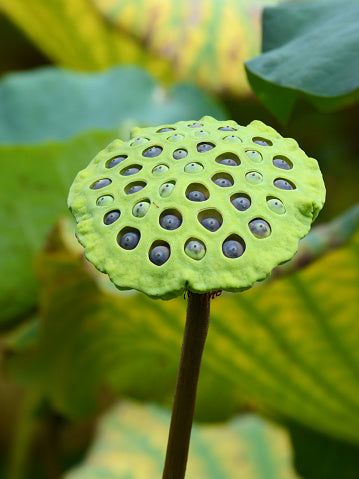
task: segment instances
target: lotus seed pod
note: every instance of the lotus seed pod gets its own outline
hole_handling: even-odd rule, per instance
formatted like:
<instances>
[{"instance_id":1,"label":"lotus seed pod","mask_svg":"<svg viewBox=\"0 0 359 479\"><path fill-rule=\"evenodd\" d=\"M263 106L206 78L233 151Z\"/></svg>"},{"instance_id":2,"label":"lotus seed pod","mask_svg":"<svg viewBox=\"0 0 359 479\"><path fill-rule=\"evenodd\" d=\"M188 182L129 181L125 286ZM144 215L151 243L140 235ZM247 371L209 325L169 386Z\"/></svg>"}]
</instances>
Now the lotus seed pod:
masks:
<instances>
[{"instance_id":1,"label":"lotus seed pod","mask_svg":"<svg viewBox=\"0 0 359 479\"><path fill-rule=\"evenodd\" d=\"M256 120L245 127L233 122L220 122L208 116L196 121L181 121L174 124L137 129L135 135L127 142L116 141L97 155L87 168L79 173L71 187L68 204L77 222L77 237L84 247L87 258L101 271L107 273L119 289L137 289L152 297L168 299L177 296L186 290L201 293L217 290L240 291L267 277L274 267L290 259L296 252L299 240L306 234L324 203L325 189L317 162L306 155L292 139L284 138L273 129ZM206 132L206 138L201 138L200 132ZM239 141L225 138L236 137Z\"/></svg>"}]
</instances>

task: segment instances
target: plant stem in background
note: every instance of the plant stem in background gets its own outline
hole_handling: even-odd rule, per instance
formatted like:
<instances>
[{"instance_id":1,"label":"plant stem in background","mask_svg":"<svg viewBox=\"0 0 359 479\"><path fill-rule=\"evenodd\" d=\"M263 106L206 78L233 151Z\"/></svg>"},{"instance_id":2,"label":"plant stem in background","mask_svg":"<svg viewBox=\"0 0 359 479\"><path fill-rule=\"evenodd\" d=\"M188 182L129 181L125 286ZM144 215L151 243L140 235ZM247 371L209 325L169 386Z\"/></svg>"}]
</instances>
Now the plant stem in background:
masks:
<instances>
[{"instance_id":1,"label":"plant stem in background","mask_svg":"<svg viewBox=\"0 0 359 479\"><path fill-rule=\"evenodd\" d=\"M188 297L187 314L180 361L171 419L165 464L163 474L163 479L183 479L185 475L191 431L195 405L197 386L200 369L202 355L207 335L209 321L210 305L210 293L202 294L188 293Z\"/></svg>"}]
</instances>

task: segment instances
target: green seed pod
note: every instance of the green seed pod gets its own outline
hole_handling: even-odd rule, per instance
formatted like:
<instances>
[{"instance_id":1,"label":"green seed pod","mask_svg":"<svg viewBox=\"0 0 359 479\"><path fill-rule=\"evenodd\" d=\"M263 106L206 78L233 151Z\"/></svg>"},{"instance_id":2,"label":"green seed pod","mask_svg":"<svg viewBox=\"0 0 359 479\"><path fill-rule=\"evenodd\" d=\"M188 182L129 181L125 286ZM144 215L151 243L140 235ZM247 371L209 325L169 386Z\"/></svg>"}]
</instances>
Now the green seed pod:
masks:
<instances>
[{"instance_id":1,"label":"green seed pod","mask_svg":"<svg viewBox=\"0 0 359 479\"><path fill-rule=\"evenodd\" d=\"M185 290L201 293L217 290L240 291L265 278L275 266L290 259L297 250L298 242L309 230L324 203L325 188L317 162L305 154L294 140L284 138L273 129L258 121L251 123L246 127L205 117L198 121L181 121L174 124L136 129L136 135L126 142L115 142L99 153L86 169L79 173L70 190L68 204L77 221L77 236L85 249L86 256L99 270L107 273L119 289L137 289L152 297L169 299L180 294Z\"/></svg>"}]
</instances>

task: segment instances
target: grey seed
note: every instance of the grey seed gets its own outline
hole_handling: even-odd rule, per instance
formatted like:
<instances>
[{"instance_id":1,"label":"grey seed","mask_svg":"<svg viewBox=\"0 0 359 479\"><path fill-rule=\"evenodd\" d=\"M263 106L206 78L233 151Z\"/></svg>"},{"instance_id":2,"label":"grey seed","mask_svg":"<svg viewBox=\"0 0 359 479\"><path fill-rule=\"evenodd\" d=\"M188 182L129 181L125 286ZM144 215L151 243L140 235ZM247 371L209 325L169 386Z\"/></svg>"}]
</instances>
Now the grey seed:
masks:
<instances>
[{"instance_id":1,"label":"grey seed","mask_svg":"<svg viewBox=\"0 0 359 479\"><path fill-rule=\"evenodd\" d=\"M112 168L123 161L127 158L127 155L120 155L122 156L118 156L112 159L108 162L107 161L106 167L108 168Z\"/></svg>"},{"instance_id":2,"label":"grey seed","mask_svg":"<svg viewBox=\"0 0 359 479\"><path fill-rule=\"evenodd\" d=\"M292 166L289 162L282 158L275 157L273 160L273 162L274 166L275 166L282 169L289 170L293 167Z\"/></svg>"},{"instance_id":3,"label":"grey seed","mask_svg":"<svg viewBox=\"0 0 359 479\"><path fill-rule=\"evenodd\" d=\"M107 178L104 178L97 181L91 185L91 189L98 190L96 189L100 189L109 185L112 183L111 179Z\"/></svg>"},{"instance_id":4,"label":"grey seed","mask_svg":"<svg viewBox=\"0 0 359 479\"><path fill-rule=\"evenodd\" d=\"M250 207L251 203L250 199L246 197L242 196L238 196L238 197L232 199L231 201L235 208L240 211L244 211L248 209Z\"/></svg>"},{"instance_id":5,"label":"grey seed","mask_svg":"<svg viewBox=\"0 0 359 479\"><path fill-rule=\"evenodd\" d=\"M218 128L219 130L224 131L234 131L237 129L232 127L227 125L228 126L225 126Z\"/></svg>"},{"instance_id":6,"label":"grey seed","mask_svg":"<svg viewBox=\"0 0 359 479\"><path fill-rule=\"evenodd\" d=\"M207 200L203 192L195 190L194 190L187 193L187 197L189 200L199 202Z\"/></svg>"},{"instance_id":7,"label":"grey seed","mask_svg":"<svg viewBox=\"0 0 359 479\"><path fill-rule=\"evenodd\" d=\"M230 179L226 178L217 178L213 180L215 184L221 187L229 187L233 185L233 183Z\"/></svg>"},{"instance_id":8,"label":"grey seed","mask_svg":"<svg viewBox=\"0 0 359 479\"><path fill-rule=\"evenodd\" d=\"M183 149L178 149L173 152L173 158L177 160L184 158L188 155L188 154L187 150Z\"/></svg>"},{"instance_id":9,"label":"grey seed","mask_svg":"<svg viewBox=\"0 0 359 479\"><path fill-rule=\"evenodd\" d=\"M203 126L204 125L198 122L194 122L191 124L186 125L191 128L198 128Z\"/></svg>"},{"instance_id":10,"label":"grey seed","mask_svg":"<svg viewBox=\"0 0 359 479\"><path fill-rule=\"evenodd\" d=\"M119 218L121 214L119 210L114 210L110 212L105 214L104 219L104 224L109 225L115 222Z\"/></svg>"},{"instance_id":11,"label":"grey seed","mask_svg":"<svg viewBox=\"0 0 359 479\"><path fill-rule=\"evenodd\" d=\"M199 260L203 258L206 252L206 249L203 243L197 240L191 240L186 244L185 248L185 252L188 256L192 258L192 259Z\"/></svg>"},{"instance_id":12,"label":"grey seed","mask_svg":"<svg viewBox=\"0 0 359 479\"><path fill-rule=\"evenodd\" d=\"M197 151L200 152L200 153L209 151L215 147L215 145L211 143L200 143L198 144L197 145Z\"/></svg>"},{"instance_id":13,"label":"grey seed","mask_svg":"<svg viewBox=\"0 0 359 479\"><path fill-rule=\"evenodd\" d=\"M142 155L145 157L151 158L156 157L161 154L161 153L163 150L163 148L159 146L152 146L143 151Z\"/></svg>"},{"instance_id":14,"label":"grey seed","mask_svg":"<svg viewBox=\"0 0 359 479\"><path fill-rule=\"evenodd\" d=\"M238 241L234 240L226 240L223 244L222 246L222 250L224 255L229 258L236 258L240 257L243 253L244 252L244 248L242 244Z\"/></svg>"},{"instance_id":15,"label":"grey seed","mask_svg":"<svg viewBox=\"0 0 359 479\"><path fill-rule=\"evenodd\" d=\"M253 235L257 238L264 238L268 237L271 233L271 229L269 224L264 220L260 219L253 219L249 224L249 228Z\"/></svg>"},{"instance_id":16,"label":"grey seed","mask_svg":"<svg viewBox=\"0 0 359 479\"><path fill-rule=\"evenodd\" d=\"M280 189L287 190L292 190L296 188L291 184L291 183L286 180L281 178L278 178L274 180L274 185Z\"/></svg>"},{"instance_id":17,"label":"grey seed","mask_svg":"<svg viewBox=\"0 0 359 479\"><path fill-rule=\"evenodd\" d=\"M135 185L131 186L127 191L127 194L132 194L137 192L143 189L145 187L142 185Z\"/></svg>"},{"instance_id":18,"label":"grey seed","mask_svg":"<svg viewBox=\"0 0 359 479\"><path fill-rule=\"evenodd\" d=\"M170 251L169 247L164 245L159 245L161 246L156 246L150 250L149 257L151 262L158 266L160 266L164 264L168 259L170 255Z\"/></svg>"},{"instance_id":19,"label":"grey seed","mask_svg":"<svg viewBox=\"0 0 359 479\"><path fill-rule=\"evenodd\" d=\"M201 220L201 224L208 230L212 232L214 232L218 230L220 228L221 224L217 218L212 217L208 217Z\"/></svg>"},{"instance_id":20,"label":"grey seed","mask_svg":"<svg viewBox=\"0 0 359 479\"><path fill-rule=\"evenodd\" d=\"M177 229L181 224L182 223L181 218L173 214L169 214L162 216L160 219L160 224L164 229L171 230Z\"/></svg>"},{"instance_id":21,"label":"grey seed","mask_svg":"<svg viewBox=\"0 0 359 479\"><path fill-rule=\"evenodd\" d=\"M127 250L131 250L135 248L136 247L138 243L140 238L140 234L138 232L134 231L131 231L124 233L120 240L120 246L125 249Z\"/></svg>"},{"instance_id":22,"label":"grey seed","mask_svg":"<svg viewBox=\"0 0 359 479\"><path fill-rule=\"evenodd\" d=\"M136 167L131 167L125 170L121 173L124 176L130 176L135 174L139 172L140 170L140 168Z\"/></svg>"},{"instance_id":23,"label":"grey seed","mask_svg":"<svg viewBox=\"0 0 359 479\"><path fill-rule=\"evenodd\" d=\"M262 146L270 146L272 143L268 140L267 140L260 138L256 138L252 141L255 143Z\"/></svg>"},{"instance_id":24,"label":"grey seed","mask_svg":"<svg viewBox=\"0 0 359 479\"><path fill-rule=\"evenodd\" d=\"M221 164L228 166L238 166L238 164L234 159L228 158L224 158L218 161Z\"/></svg>"},{"instance_id":25,"label":"grey seed","mask_svg":"<svg viewBox=\"0 0 359 479\"><path fill-rule=\"evenodd\" d=\"M176 129L174 128L169 127L165 127L163 128L162 128L158 130L157 129L157 133L161 133L166 132L173 131Z\"/></svg>"}]
</instances>

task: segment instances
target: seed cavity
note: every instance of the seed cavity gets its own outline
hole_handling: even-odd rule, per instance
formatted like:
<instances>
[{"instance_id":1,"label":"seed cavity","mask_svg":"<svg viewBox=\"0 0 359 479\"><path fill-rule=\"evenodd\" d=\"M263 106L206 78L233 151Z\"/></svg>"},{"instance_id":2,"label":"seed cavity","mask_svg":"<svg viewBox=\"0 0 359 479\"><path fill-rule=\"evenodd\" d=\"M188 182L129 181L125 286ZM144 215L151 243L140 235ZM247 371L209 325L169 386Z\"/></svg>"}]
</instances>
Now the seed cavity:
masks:
<instances>
[{"instance_id":1,"label":"seed cavity","mask_svg":"<svg viewBox=\"0 0 359 479\"><path fill-rule=\"evenodd\" d=\"M117 156L111 159L106 162L106 167L108 168L112 168L123 161L127 159L129 157L126 155L119 155L121 156Z\"/></svg>"},{"instance_id":2,"label":"seed cavity","mask_svg":"<svg viewBox=\"0 0 359 479\"><path fill-rule=\"evenodd\" d=\"M173 157L175 160L179 160L185 158L188 154L187 150L185 149L176 149L173 153Z\"/></svg>"},{"instance_id":3,"label":"seed cavity","mask_svg":"<svg viewBox=\"0 0 359 479\"><path fill-rule=\"evenodd\" d=\"M187 187L186 192L186 196L190 201L199 202L205 201L210 197L209 192L207 188L204 185L196 183L192 183Z\"/></svg>"},{"instance_id":4,"label":"seed cavity","mask_svg":"<svg viewBox=\"0 0 359 479\"><path fill-rule=\"evenodd\" d=\"M252 233L255 237L260 239L268 237L271 233L271 229L269 223L264 220L260 218L257 218L249 222L249 228Z\"/></svg>"},{"instance_id":5,"label":"seed cavity","mask_svg":"<svg viewBox=\"0 0 359 479\"><path fill-rule=\"evenodd\" d=\"M121 170L120 174L123 176L130 176L138 173L142 168L142 166L140 165L132 165L128 167Z\"/></svg>"},{"instance_id":6,"label":"seed cavity","mask_svg":"<svg viewBox=\"0 0 359 479\"><path fill-rule=\"evenodd\" d=\"M90 188L94 190L100 189L105 187L111 184L112 182L112 180L108 178L103 178L99 180L98 180L91 185Z\"/></svg>"},{"instance_id":7,"label":"seed cavity","mask_svg":"<svg viewBox=\"0 0 359 479\"><path fill-rule=\"evenodd\" d=\"M105 195L100 197L99 197L96 202L97 206L108 206L112 204L114 200L113 196L109 195Z\"/></svg>"},{"instance_id":8,"label":"seed cavity","mask_svg":"<svg viewBox=\"0 0 359 479\"><path fill-rule=\"evenodd\" d=\"M269 140L261 137L256 137L252 139L253 142L259 145L264 146L272 146L273 143Z\"/></svg>"},{"instance_id":9,"label":"seed cavity","mask_svg":"<svg viewBox=\"0 0 359 479\"><path fill-rule=\"evenodd\" d=\"M167 140L172 142L176 142L180 140L184 139L184 135L180 134L175 134L171 135L171 136L167 138Z\"/></svg>"},{"instance_id":10,"label":"seed cavity","mask_svg":"<svg viewBox=\"0 0 359 479\"><path fill-rule=\"evenodd\" d=\"M246 174L245 177L248 182L249 183L254 185L262 183L263 179L263 177L260 173L255 171L251 171Z\"/></svg>"},{"instance_id":11,"label":"seed cavity","mask_svg":"<svg viewBox=\"0 0 359 479\"><path fill-rule=\"evenodd\" d=\"M247 157L254 162L259 163L263 161L263 157L262 156L258 151L254 150L246 150L246 152L245 152Z\"/></svg>"},{"instance_id":12,"label":"seed cavity","mask_svg":"<svg viewBox=\"0 0 359 479\"><path fill-rule=\"evenodd\" d=\"M163 241L155 241L152 245L149 252L149 258L151 262L157 266L161 266L165 263L166 263L170 256L171 252L170 247L168 243Z\"/></svg>"},{"instance_id":13,"label":"seed cavity","mask_svg":"<svg viewBox=\"0 0 359 479\"><path fill-rule=\"evenodd\" d=\"M197 145L197 151L201 153L207 152L214 148L216 146L212 143L209 143L203 142L198 144Z\"/></svg>"},{"instance_id":14,"label":"seed cavity","mask_svg":"<svg viewBox=\"0 0 359 479\"><path fill-rule=\"evenodd\" d=\"M242 142L241 138L238 137L234 135L228 135L223 138L224 141L233 142Z\"/></svg>"},{"instance_id":15,"label":"seed cavity","mask_svg":"<svg viewBox=\"0 0 359 479\"><path fill-rule=\"evenodd\" d=\"M125 187L125 193L128 194L133 194L143 189L146 185L146 183L144 182L135 182L131 183Z\"/></svg>"},{"instance_id":16,"label":"seed cavity","mask_svg":"<svg viewBox=\"0 0 359 479\"><path fill-rule=\"evenodd\" d=\"M209 209L207 210L201 211L198 215L198 220L202 226L208 230L208 231L213 232L217 231L221 226L223 222L223 219L221 215L217 210L213 209Z\"/></svg>"},{"instance_id":17,"label":"seed cavity","mask_svg":"<svg viewBox=\"0 0 359 479\"><path fill-rule=\"evenodd\" d=\"M234 207L239 211L244 211L248 209L251 205L251 201L250 197L246 194L242 193L238 193L231 196L231 200L230 200Z\"/></svg>"},{"instance_id":18,"label":"seed cavity","mask_svg":"<svg viewBox=\"0 0 359 479\"><path fill-rule=\"evenodd\" d=\"M217 157L215 161L218 163L228 166L238 166L240 163L238 156L232 153L223 153Z\"/></svg>"},{"instance_id":19,"label":"seed cavity","mask_svg":"<svg viewBox=\"0 0 359 479\"><path fill-rule=\"evenodd\" d=\"M272 161L274 166L281 169L289 170L293 168L293 165L291 161L287 158L283 156L275 156Z\"/></svg>"},{"instance_id":20,"label":"seed cavity","mask_svg":"<svg viewBox=\"0 0 359 479\"><path fill-rule=\"evenodd\" d=\"M285 190L292 190L296 189L296 186L291 181L281 178L276 178L273 183L277 188Z\"/></svg>"},{"instance_id":21,"label":"seed cavity","mask_svg":"<svg viewBox=\"0 0 359 479\"><path fill-rule=\"evenodd\" d=\"M162 198L166 198L170 196L174 189L175 185L175 181L169 181L171 182L167 182L161 185L159 189L159 194Z\"/></svg>"},{"instance_id":22,"label":"seed cavity","mask_svg":"<svg viewBox=\"0 0 359 479\"><path fill-rule=\"evenodd\" d=\"M161 164L156 166L152 169L152 173L157 176L161 175L168 171L169 169L169 167L168 166L164 164Z\"/></svg>"},{"instance_id":23,"label":"seed cavity","mask_svg":"<svg viewBox=\"0 0 359 479\"><path fill-rule=\"evenodd\" d=\"M118 234L117 239L118 244L124 249L129 250L133 250L138 244L140 240L141 235L138 229L126 227Z\"/></svg>"},{"instance_id":24,"label":"seed cavity","mask_svg":"<svg viewBox=\"0 0 359 479\"><path fill-rule=\"evenodd\" d=\"M180 227L182 223L182 217L181 213L177 210L173 209L169 209L162 212L159 220L161 227L167 230L174 230Z\"/></svg>"},{"instance_id":25,"label":"seed cavity","mask_svg":"<svg viewBox=\"0 0 359 479\"><path fill-rule=\"evenodd\" d=\"M184 171L187 173L195 173L203 170L203 165L199 163L193 162L192 163L188 163L184 168Z\"/></svg>"},{"instance_id":26,"label":"seed cavity","mask_svg":"<svg viewBox=\"0 0 359 479\"><path fill-rule=\"evenodd\" d=\"M212 181L217 185L220 187L224 187L224 188L233 186L234 182L233 177L230 175L226 173L217 173L212 177Z\"/></svg>"},{"instance_id":27,"label":"seed cavity","mask_svg":"<svg viewBox=\"0 0 359 479\"><path fill-rule=\"evenodd\" d=\"M224 125L226 126L219 127L218 130L225 131L235 131L238 129L233 127L232 127L228 125Z\"/></svg>"},{"instance_id":28,"label":"seed cavity","mask_svg":"<svg viewBox=\"0 0 359 479\"><path fill-rule=\"evenodd\" d=\"M193 122L193 123L186 125L190 128L199 128L205 126L201 123L197 122Z\"/></svg>"},{"instance_id":29,"label":"seed cavity","mask_svg":"<svg viewBox=\"0 0 359 479\"><path fill-rule=\"evenodd\" d=\"M163 149L161 146L151 146L143 151L142 155L145 157L150 158L156 157L160 155L162 153Z\"/></svg>"},{"instance_id":30,"label":"seed cavity","mask_svg":"<svg viewBox=\"0 0 359 479\"><path fill-rule=\"evenodd\" d=\"M197 137L204 137L209 136L209 132L204 130L199 130L195 131L194 135Z\"/></svg>"},{"instance_id":31,"label":"seed cavity","mask_svg":"<svg viewBox=\"0 0 359 479\"><path fill-rule=\"evenodd\" d=\"M222 251L223 253L227 258L234 259L239 257L242 256L246 248L244 240L239 236L235 234L231 234L222 244Z\"/></svg>"},{"instance_id":32,"label":"seed cavity","mask_svg":"<svg viewBox=\"0 0 359 479\"><path fill-rule=\"evenodd\" d=\"M267 197L267 204L270 210L278 214L284 214L286 211L284 204L283 205L282 201L275 197Z\"/></svg>"},{"instance_id":33,"label":"seed cavity","mask_svg":"<svg viewBox=\"0 0 359 479\"><path fill-rule=\"evenodd\" d=\"M112 210L104 215L103 221L105 225L109 225L113 223L119 219L121 214L122 213L118 210Z\"/></svg>"},{"instance_id":34,"label":"seed cavity","mask_svg":"<svg viewBox=\"0 0 359 479\"><path fill-rule=\"evenodd\" d=\"M169 127L163 127L156 131L158 133L162 133L172 131L176 130L174 129L176 128Z\"/></svg>"},{"instance_id":35,"label":"seed cavity","mask_svg":"<svg viewBox=\"0 0 359 479\"><path fill-rule=\"evenodd\" d=\"M147 199L145 199L135 204L132 210L132 214L136 217L141 218L145 216L148 211L150 207L150 201Z\"/></svg>"},{"instance_id":36,"label":"seed cavity","mask_svg":"<svg viewBox=\"0 0 359 479\"><path fill-rule=\"evenodd\" d=\"M184 248L186 255L195 260L200 260L204 257L206 253L206 249L205 244L201 241L197 239L193 238L190 238L185 244L185 248Z\"/></svg>"},{"instance_id":37,"label":"seed cavity","mask_svg":"<svg viewBox=\"0 0 359 479\"><path fill-rule=\"evenodd\" d=\"M151 140L148 139L150 138L144 137L139 137L135 139L131 142L130 146L136 146L144 144Z\"/></svg>"}]
</instances>

